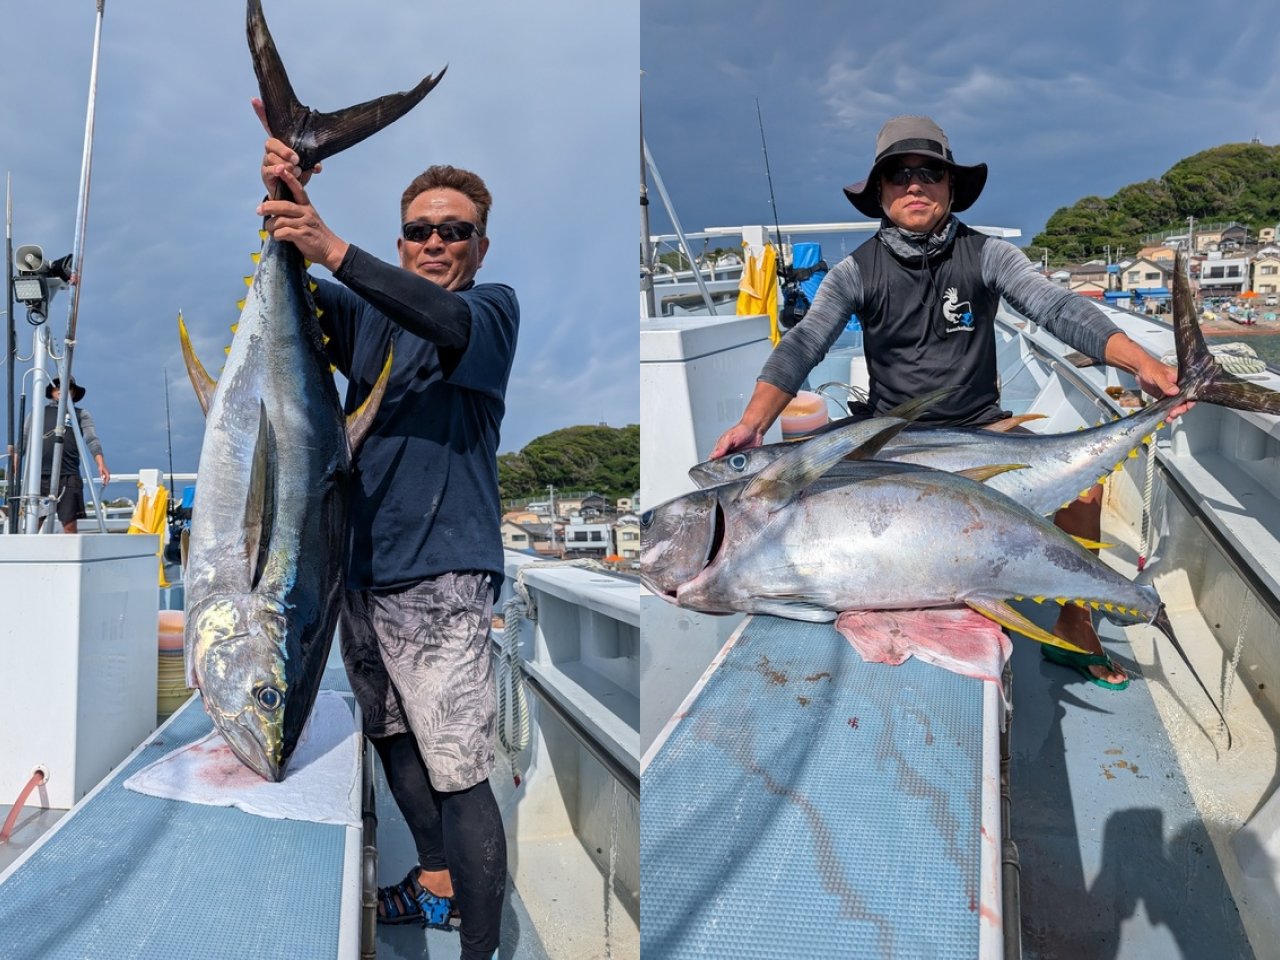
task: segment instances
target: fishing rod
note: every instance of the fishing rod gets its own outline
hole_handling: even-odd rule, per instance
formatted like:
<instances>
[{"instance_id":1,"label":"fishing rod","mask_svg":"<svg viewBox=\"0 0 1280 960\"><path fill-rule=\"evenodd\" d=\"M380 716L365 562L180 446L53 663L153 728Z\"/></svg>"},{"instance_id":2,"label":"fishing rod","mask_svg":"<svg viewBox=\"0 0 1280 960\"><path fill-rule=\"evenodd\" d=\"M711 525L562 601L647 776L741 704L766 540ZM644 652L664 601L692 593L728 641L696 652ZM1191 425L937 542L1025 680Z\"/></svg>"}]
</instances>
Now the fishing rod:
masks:
<instances>
[{"instance_id":1,"label":"fishing rod","mask_svg":"<svg viewBox=\"0 0 1280 960\"><path fill-rule=\"evenodd\" d=\"M96 16L80 183L70 276L75 280L71 291L60 378L63 386L58 399L52 466L49 490L53 492L58 490L67 413L72 391L72 363L76 338L78 308L83 280L83 254L88 210L99 55L105 0L96 0Z\"/></svg>"},{"instance_id":2,"label":"fishing rod","mask_svg":"<svg viewBox=\"0 0 1280 960\"><path fill-rule=\"evenodd\" d=\"M774 215L776 240L778 249L778 272L783 287L783 301L778 317L779 326L785 330L795 326L806 314L810 304L808 295L801 289L800 282L809 278L817 269L826 270L825 263L820 262L812 268L796 269L794 265L794 248L792 252L792 264L788 265L786 261L769 161L760 105L757 96L756 106L771 207Z\"/></svg>"},{"instance_id":3,"label":"fishing rod","mask_svg":"<svg viewBox=\"0 0 1280 960\"><path fill-rule=\"evenodd\" d=\"M758 97L755 100L767 179L769 189L770 203L775 222L775 236L779 251L781 263L779 270L785 282L788 269L785 264L785 258L781 256L783 250L781 233L767 150L761 110Z\"/></svg>"}]
</instances>

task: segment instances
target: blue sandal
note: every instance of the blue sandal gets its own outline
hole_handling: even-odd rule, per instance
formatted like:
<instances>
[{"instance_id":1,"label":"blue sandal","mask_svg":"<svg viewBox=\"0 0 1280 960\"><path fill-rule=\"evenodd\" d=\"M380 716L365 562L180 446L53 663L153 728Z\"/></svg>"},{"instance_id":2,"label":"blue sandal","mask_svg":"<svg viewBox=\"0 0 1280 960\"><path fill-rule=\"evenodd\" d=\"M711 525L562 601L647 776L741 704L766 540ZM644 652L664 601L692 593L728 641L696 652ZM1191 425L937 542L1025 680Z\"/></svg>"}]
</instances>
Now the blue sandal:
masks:
<instances>
[{"instance_id":1,"label":"blue sandal","mask_svg":"<svg viewBox=\"0 0 1280 960\"><path fill-rule=\"evenodd\" d=\"M453 907L452 898L438 896L425 889L418 881L420 866L414 866L400 883L378 889L378 899L381 907L377 919L380 924L395 925L419 922L426 927L443 930L455 929L449 922Z\"/></svg>"},{"instance_id":2,"label":"blue sandal","mask_svg":"<svg viewBox=\"0 0 1280 960\"><path fill-rule=\"evenodd\" d=\"M1079 653L1043 643L1040 649L1044 658L1054 663L1076 669L1085 679L1102 688L1117 691L1127 689L1130 681L1127 675L1122 682L1112 682L1094 675L1089 669L1090 666L1101 666L1112 672L1122 672L1105 652L1098 654Z\"/></svg>"}]
</instances>

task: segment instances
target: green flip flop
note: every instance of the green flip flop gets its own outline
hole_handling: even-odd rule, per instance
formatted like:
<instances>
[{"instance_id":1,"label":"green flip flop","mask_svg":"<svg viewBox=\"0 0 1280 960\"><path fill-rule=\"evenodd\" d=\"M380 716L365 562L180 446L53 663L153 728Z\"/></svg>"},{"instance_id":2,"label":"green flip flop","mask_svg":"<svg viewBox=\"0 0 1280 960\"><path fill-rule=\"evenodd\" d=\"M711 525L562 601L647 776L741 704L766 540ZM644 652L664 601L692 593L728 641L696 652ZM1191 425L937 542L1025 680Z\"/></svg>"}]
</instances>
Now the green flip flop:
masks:
<instances>
[{"instance_id":1,"label":"green flip flop","mask_svg":"<svg viewBox=\"0 0 1280 960\"><path fill-rule=\"evenodd\" d=\"M1085 679L1102 688L1112 690L1125 690L1129 685L1130 681L1128 677L1118 683L1112 682L1096 676L1087 668L1091 666L1102 666L1111 671L1119 672L1107 653L1095 654L1078 653L1046 644L1042 644L1041 651L1044 658L1054 663L1076 669Z\"/></svg>"}]
</instances>

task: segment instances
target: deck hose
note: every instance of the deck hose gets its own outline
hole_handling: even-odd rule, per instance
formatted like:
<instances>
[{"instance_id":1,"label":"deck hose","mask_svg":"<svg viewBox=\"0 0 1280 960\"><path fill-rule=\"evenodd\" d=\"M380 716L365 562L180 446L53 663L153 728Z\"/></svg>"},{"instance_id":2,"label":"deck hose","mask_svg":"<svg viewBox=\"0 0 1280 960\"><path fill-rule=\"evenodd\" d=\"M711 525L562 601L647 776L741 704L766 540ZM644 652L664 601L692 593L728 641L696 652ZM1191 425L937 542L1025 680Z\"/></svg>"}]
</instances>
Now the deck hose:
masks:
<instances>
[{"instance_id":1,"label":"deck hose","mask_svg":"<svg viewBox=\"0 0 1280 960\"><path fill-rule=\"evenodd\" d=\"M38 786L45 782L45 774L43 770L37 769L33 774L19 795L14 805L0 830L0 842L7 842L10 837L18 816L30 793Z\"/></svg>"}]
</instances>

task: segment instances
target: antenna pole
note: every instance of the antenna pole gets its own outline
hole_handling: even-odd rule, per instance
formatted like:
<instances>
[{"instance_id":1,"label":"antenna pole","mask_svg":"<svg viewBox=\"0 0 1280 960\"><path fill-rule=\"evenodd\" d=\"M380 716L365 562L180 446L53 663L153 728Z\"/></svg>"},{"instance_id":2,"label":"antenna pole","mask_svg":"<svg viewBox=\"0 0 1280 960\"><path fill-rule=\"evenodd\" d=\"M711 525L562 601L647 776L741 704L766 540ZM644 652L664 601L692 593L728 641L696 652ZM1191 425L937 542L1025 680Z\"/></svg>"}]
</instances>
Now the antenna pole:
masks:
<instances>
[{"instance_id":1,"label":"antenna pole","mask_svg":"<svg viewBox=\"0 0 1280 960\"><path fill-rule=\"evenodd\" d=\"M70 292L70 301L61 368L61 390L58 404L49 492L57 497L63 446L66 414L71 402L72 364L75 345L79 303L83 279L84 240L87 222L100 46L105 0L95 0L97 9L91 66L76 223L71 270L76 282Z\"/></svg>"}]
</instances>

